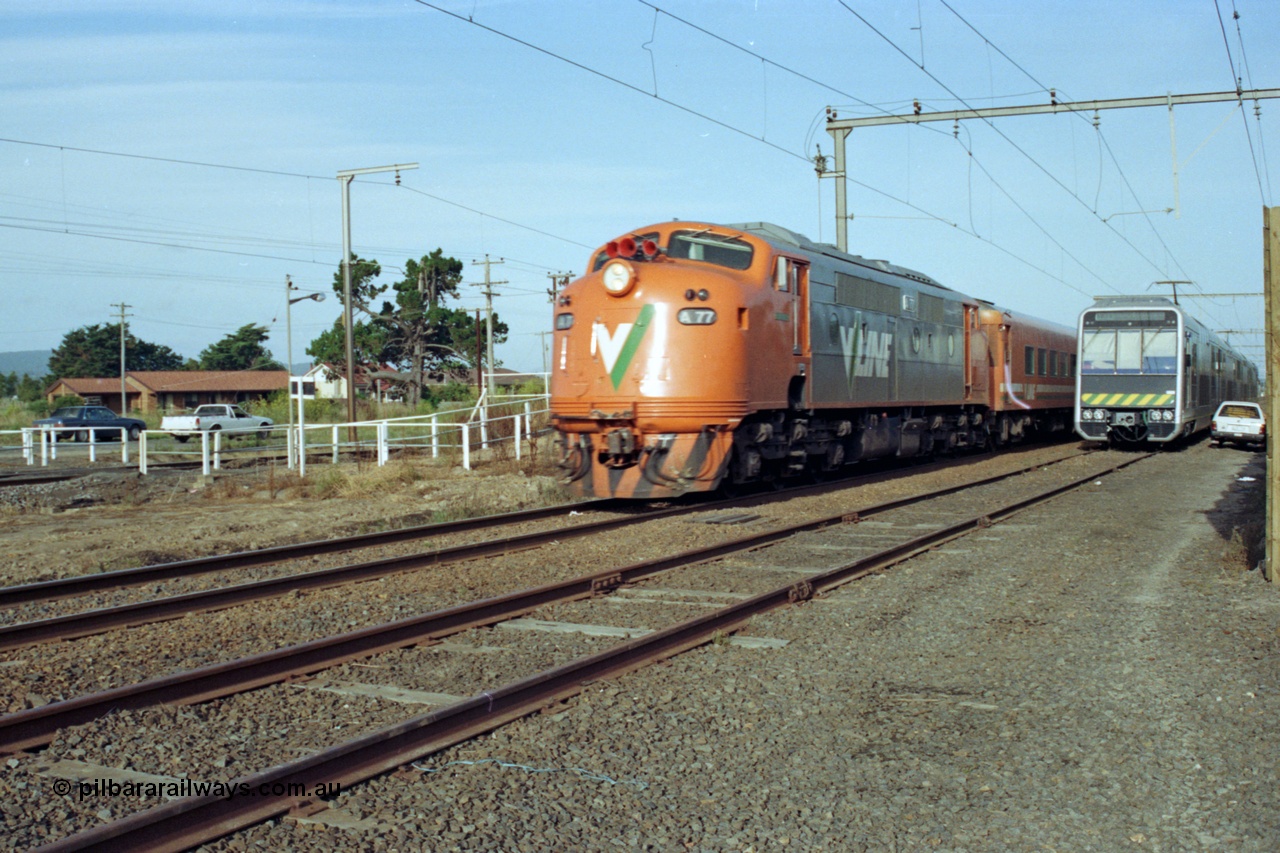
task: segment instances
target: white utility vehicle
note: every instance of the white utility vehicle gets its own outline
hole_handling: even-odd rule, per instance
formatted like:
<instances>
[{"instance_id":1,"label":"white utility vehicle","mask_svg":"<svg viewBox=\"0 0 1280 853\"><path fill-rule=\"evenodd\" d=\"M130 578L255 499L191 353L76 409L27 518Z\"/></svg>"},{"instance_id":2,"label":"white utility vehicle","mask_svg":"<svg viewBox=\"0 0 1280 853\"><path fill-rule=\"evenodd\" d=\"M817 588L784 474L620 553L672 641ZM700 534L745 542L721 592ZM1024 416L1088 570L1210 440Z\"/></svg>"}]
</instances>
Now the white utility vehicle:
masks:
<instances>
[{"instance_id":1,"label":"white utility vehicle","mask_svg":"<svg viewBox=\"0 0 1280 853\"><path fill-rule=\"evenodd\" d=\"M1251 402L1237 401L1224 401L1217 409L1211 422L1211 440L1217 444L1230 443L1244 445L1265 445L1266 436L1264 415L1259 404Z\"/></svg>"},{"instance_id":2,"label":"white utility vehicle","mask_svg":"<svg viewBox=\"0 0 1280 853\"><path fill-rule=\"evenodd\" d=\"M268 438L273 423L272 419L260 416L251 415L236 405L216 404L208 404L197 407L191 415L166 416L162 419L160 430L171 433L178 442L185 442L194 434L219 431L232 436L256 433L260 438Z\"/></svg>"}]
</instances>

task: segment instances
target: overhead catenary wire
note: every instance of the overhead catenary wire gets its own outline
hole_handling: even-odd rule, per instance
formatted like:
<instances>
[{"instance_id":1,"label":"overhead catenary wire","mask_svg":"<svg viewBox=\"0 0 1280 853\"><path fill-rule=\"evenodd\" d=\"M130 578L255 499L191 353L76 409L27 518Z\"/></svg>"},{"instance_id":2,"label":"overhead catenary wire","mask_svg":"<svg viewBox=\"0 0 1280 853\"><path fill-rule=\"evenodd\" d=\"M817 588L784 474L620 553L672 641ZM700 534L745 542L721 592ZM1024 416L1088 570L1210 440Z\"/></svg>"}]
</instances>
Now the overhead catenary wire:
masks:
<instances>
[{"instance_id":1,"label":"overhead catenary wire","mask_svg":"<svg viewBox=\"0 0 1280 853\"><path fill-rule=\"evenodd\" d=\"M1237 72L1219 1L1214 0L1214 7L1216 12L1231 73L1233 85L1238 94L1241 90L1241 77ZM1252 136L1248 123L1248 119L1241 102L1241 115L1257 182L1261 201L1264 207L1268 205L1267 193L1263 185L1261 173L1256 152L1254 150Z\"/></svg>"},{"instance_id":2,"label":"overhead catenary wire","mask_svg":"<svg viewBox=\"0 0 1280 853\"><path fill-rule=\"evenodd\" d=\"M1151 218L1151 212L1138 196L1105 135L1101 132L1096 113L1092 122L1099 145L1100 158L1104 148L1111 162L1124 185L1127 192L1133 198L1155 238L1163 249L1167 262L1172 264L1184 278L1191 278L1169 246L1160 230ZM949 10L955 17L986 44L1038 86L1044 91L1053 91L1005 52L996 45L945 0L940 0L943 6ZM1058 181L1061 187L1087 208L1118 237L1131 247L1134 251L1156 270L1165 275L1165 271L1156 261L1149 257L1107 221L1109 217L1102 217L1097 208L1097 197L1091 208L1075 193ZM897 51L910 60L909 55L859 15L842 2L846 9L852 13ZM1053 180L1053 176L1042 165L996 129L988 119L987 123L1019 151ZM947 89L948 93L955 94L943 82L921 66L919 67L937 83ZM1073 113L1080 121L1090 121L1083 113ZM1099 174L1098 192L1100 195L1103 174L1100 167ZM1196 290L1204 291L1200 284L1192 282L1193 286ZM958 99L966 108L973 109L964 99ZM1240 91L1237 79L1235 80L1236 92ZM1260 123L1260 108L1255 107L1257 111ZM1254 158L1255 174L1257 169L1256 157ZM1252 142L1250 138L1250 151L1252 157ZM1243 53L1243 39L1240 46ZM1239 17L1237 12L1236 19L1238 23ZM1248 131L1246 126L1246 135L1248 138ZM1011 197L1010 202L1016 203ZM1243 116L1242 103L1241 110Z\"/></svg>"},{"instance_id":3,"label":"overhead catenary wire","mask_svg":"<svg viewBox=\"0 0 1280 853\"><path fill-rule=\"evenodd\" d=\"M806 153L798 153L747 131L630 83L521 38L456 13L425 0L413 0L418 4L515 43L637 93L705 120L715 125L768 146L786 155L811 163ZM846 181L923 214L929 218L948 225L997 249L1002 253L1051 279L1072 288L1077 289L1063 278L973 230L965 228L954 221L864 182L846 177ZM761 59L760 55L691 24L695 28L737 49ZM792 73L833 91L839 90L773 62L773 66ZM871 103L850 96L869 108ZM684 19L663 12L674 19L685 23ZM650 3L643 3L647 6L662 11Z\"/></svg>"},{"instance_id":4,"label":"overhead catenary wire","mask_svg":"<svg viewBox=\"0 0 1280 853\"><path fill-rule=\"evenodd\" d=\"M990 119L982 118L984 122L998 135L1054 183L1089 211L1136 253L1162 274L1166 272L1157 262L1150 258L1116 228L1104 220L1082 199L1033 156L1000 129ZM959 99L959 95L937 76L911 58L909 54L858 12L849 6L845 0L836 0L840 5L897 52L918 68L953 97ZM974 109L971 105L961 99L961 103L968 109Z\"/></svg>"}]
</instances>

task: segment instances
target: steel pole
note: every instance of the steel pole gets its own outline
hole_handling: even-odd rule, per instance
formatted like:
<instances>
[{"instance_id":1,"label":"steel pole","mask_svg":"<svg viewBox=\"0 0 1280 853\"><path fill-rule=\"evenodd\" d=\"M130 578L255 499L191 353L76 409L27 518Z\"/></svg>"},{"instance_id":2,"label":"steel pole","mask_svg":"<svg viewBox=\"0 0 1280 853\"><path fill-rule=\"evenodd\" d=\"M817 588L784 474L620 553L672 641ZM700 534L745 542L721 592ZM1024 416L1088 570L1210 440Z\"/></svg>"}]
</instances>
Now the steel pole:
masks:
<instances>
[{"instance_id":1,"label":"steel pole","mask_svg":"<svg viewBox=\"0 0 1280 853\"><path fill-rule=\"evenodd\" d=\"M352 306L352 287L350 263L351 253L350 208L350 185L355 175L339 175L342 189L342 233L343 247L342 264L343 286L343 310L345 341L347 415L348 424L356 421L355 409L353 313ZM355 426L350 426L348 430L350 441L355 442Z\"/></svg>"},{"instance_id":2,"label":"steel pole","mask_svg":"<svg viewBox=\"0 0 1280 853\"><path fill-rule=\"evenodd\" d=\"M1267 472L1265 507L1265 576L1274 585L1280 585L1280 504L1280 471L1277 467L1277 437L1275 430L1280 424L1280 388L1276 385L1280 375L1280 341L1276 340L1280 332L1280 207L1263 207L1263 248L1265 311L1267 329L1265 361L1266 412L1271 425L1267 432L1266 452Z\"/></svg>"},{"instance_id":3,"label":"steel pole","mask_svg":"<svg viewBox=\"0 0 1280 853\"><path fill-rule=\"evenodd\" d=\"M293 289L290 276L286 274L286 301L287 375L287 390L286 407L288 411L288 420L287 445L288 454L287 467L291 470L294 466L293 449L293 428L294 424L293 411L292 343L291 336L291 312L292 298L291 293Z\"/></svg>"}]
</instances>

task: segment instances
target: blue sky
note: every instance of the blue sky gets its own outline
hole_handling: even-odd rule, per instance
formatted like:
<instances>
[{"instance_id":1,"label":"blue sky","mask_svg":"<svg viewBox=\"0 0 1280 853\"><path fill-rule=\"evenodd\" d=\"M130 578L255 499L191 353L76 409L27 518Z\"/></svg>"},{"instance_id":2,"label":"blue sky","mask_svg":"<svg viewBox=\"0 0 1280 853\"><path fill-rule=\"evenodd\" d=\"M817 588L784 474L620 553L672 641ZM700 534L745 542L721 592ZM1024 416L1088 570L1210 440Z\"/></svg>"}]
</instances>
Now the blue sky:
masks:
<instances>
[{"instance_id":1,"label":"blue sky","mask_svg":"<svg viewBox=\"0 0 1280 853\"><path fill-rule=\"evenodd\" d=\"M542 370L542 333L549 329L548 272L582 273L591 248L638 227L674 217L722 222L767 221L834 243L834 182L817 180L810 157L833 152L823 119L829 105L843 117L909 111L917 98L925 111L1045 102L1051 86L1064 101L1223 91L1280 86L1280 4L1255 0L1128 2L780 0L471 0L467 2L75 2L10 0L0 13L0 351L52 348L74 327L113 321L113 303L128 303L132 332L189 357L248 322L269 326L273 352L285 357L284 281L327 293L341 253L340 170L418 162L418 170L358 178L352 185L353 249L381 262L389 283L406 260L439 248L467 263L467 282L482 282L484 255L498 259L495 307L513 333L497 354L508 368ZM1262 207L1275 205L1280 171L1280 100L1266 100L1257 119L1252 102L1177 107L1172 138L1167 108L1116 110L1082 116L1060 115L855 130L850 139L850 251L923 271L956 289L1020 312L1071 323L1095 294L1159 292L1155 280L1191 280L1182 291L1223 294L1262 289ZM1215 329L1258 329L1263 321L1261 298L1189 300L1188 305ZM293 307L293 360L341 310L333 298ZM481 307L480 287L469 287L461 307ZM1237 344L1260 345L1259 335L1234 335Z\"/></svg>"}]
</instances>

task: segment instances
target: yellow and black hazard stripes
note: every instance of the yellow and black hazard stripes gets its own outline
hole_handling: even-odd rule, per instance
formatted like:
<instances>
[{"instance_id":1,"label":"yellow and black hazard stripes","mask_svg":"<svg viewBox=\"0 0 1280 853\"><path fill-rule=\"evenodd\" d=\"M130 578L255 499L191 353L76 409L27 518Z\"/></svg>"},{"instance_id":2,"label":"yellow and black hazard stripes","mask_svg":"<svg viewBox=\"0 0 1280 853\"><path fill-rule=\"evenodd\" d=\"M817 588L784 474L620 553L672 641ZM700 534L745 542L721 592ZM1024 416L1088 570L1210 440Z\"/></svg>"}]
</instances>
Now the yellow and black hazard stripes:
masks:
<instances>
[{"instance_id":1,"label":"yellow and black hazard stripes","mask_svg":"<svg viewBox=\"0 0 1280 853\"><path fill-rule=\"evenodd\" d=\"M1168 406L1174 404L1175 394L1169 393L1082 393L1080 398L1083 405L1090 406L1123 407L1145 407Z\"/></svg>"}]
</instances>

